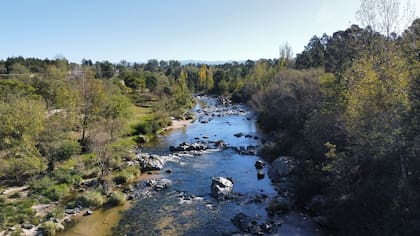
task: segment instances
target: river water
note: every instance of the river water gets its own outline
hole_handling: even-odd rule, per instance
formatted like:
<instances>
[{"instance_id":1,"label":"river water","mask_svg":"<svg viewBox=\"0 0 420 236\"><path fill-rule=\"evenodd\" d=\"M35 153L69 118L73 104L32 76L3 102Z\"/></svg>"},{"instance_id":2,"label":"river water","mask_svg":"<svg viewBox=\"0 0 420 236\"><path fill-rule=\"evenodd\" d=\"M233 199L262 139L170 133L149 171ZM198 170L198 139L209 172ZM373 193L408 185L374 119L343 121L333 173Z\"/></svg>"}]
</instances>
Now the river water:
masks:
<instances>
[{"instance_id":1,"label":"river water","mask_svg":"<svg viewBox=\"0 0 420 236\"><path fill-rule=\"evenodd\" d=\"M236 215L241 212L258 220L258 223L270 222L283 223L273 235L320 235L316 226L304 215L294 212L275 218L270 218L265 210L271 199L276 197L277 193L270 180L267 176L267 166L264 170L266 176L262 179L257 179L257 171L254 165L256 160L261 159L257 156L239 154L232 148L218 150L211 150L199 156L187 155L173 156L157 175L171 180L172 184L169 188L158 192L154 192L152 196L142 198L137 201L132 208L124 213L118 225L114 228L113 235L230 235L241 232L230 220ZM168 146L187 142L192 143L198 140L207 141L223 140L230 147L236 147L252 145L260 145L260 132L256 126L255 116L247 107L240 105L226 107L217 105L217 99L205 97L200 99L193 111L198 119L193 123L186 127L161 136L154 142L145 147L144 152L166 155L170 153ZM238 194L237 198L225 201L216 201L211 195L211 179L215 176L233 177L234 187L233 191ZM235 137L234 133L244 133L243 137ZM169 168L172 173L166 173Z\"/></svg>"}]
</instances>

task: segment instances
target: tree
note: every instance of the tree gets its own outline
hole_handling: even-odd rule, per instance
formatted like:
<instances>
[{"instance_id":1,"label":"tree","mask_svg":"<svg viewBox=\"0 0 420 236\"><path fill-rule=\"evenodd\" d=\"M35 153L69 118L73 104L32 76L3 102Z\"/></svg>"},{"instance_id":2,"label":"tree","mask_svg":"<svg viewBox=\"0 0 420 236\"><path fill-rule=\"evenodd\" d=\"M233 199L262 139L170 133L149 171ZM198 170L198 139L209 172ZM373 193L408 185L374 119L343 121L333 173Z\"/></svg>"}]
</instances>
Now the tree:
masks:
<instances>
[{"instance_id":1,"label":"tree","mask_svg":"<svg viewBox=\"0 0 420 236\"><path fill-rule=\"evenodd\" d=\"M69 115L67 111L62 111L54 114L49 115L46 123L45 128L41 134L40 133L39 143L37 147L40 152L42 156L46 158L48 162L48 170L52 172L55 168L55 162L65 160L75 154L80 153L81 149L80 144L71 138L70 133L72 129L73 125L73 121L69 119Z\"/></svg>"},{"instance_id":2,"label":"tree","mask_svg":"<svg viewBox=\"0 0 420 236\"><path fill-rule=\"evenodd\" d=\"M42 132L45 127L45 123L46 114L44 105L40 101L22 97L16 97L7 101L0 101L0 149L5 149L12 148L16 146L20 146L25 150L34 151L38 136Z\"/></svg>"},{"instance_id":3,"label":"tree","mask_svg":"<svg viewBox=\"0 0 420 236\"><path fill-rule=\"evenodd\" d=\"M291 46L290 46L287 42L280 46L279 51L279 66L283 67L287 67L287 66L292 58L293 56L293 51Z\"/></svg>"},{"instance_id":4,"label":"tree","mask_svg":"<svg viewBox=\"0 0 420 236\"><path fill-rule=\"evenodd\" d=\"M206 85L207 73L207 68L206 64L202 64L199 70L198 75L198 88L201 90L205 89Z\"/></svg>"},{"instance_id":5,"label":"tree","mask_svg":"<svg viewBox=\"0 0 420 236\"><path fill-rule=\"evenodd\" d=\"M95 153L97 164L100 170L100 174L99 178L102 185L105 191L108 192L108 187L106 183L106 176L108 175L112 157L112 154L108 146L111 142L111 137L109 133L103 130L100 123L98 123L97 129L93 130L90 136L90 141L89 146L91 150Z\"/></svg>"},{"instance_id":6,"label":"tree","mask_svg":"<svg viewBox=\"0 0 420 236\"><path fill-rule=\"evenodd\" d=\"M146 86L150 91L154 91L156 88L158 84L157 78L153 75L149 76L147 76L145 82Z\"/></svg>"},{"instance_id":7,"label":"tree","mask_svg":"<svg viewBox=\"0 0 420 236\"><path fill-rule=\"evenodd\" d=\"M50 110L56 101L56 97L60 95L56 92L61 83L62 84L67 75L67 71L54 65L51 65L46 68L46 74L42 76L36 76L33 83L37 94L41 95L44 99L46 106L47 110Z\"/></svg>"},{"instance_id":8,"label":"tree","mask_svg":"<svg viewBox=\"0 0 420 236\"><path fill-rule=\"evenodd\" d=\"M212 91L214 87L213 72L213 67L209 67L207 71L206 82L206 87L207 91Z\"/></svg>"},{"instance_id":9,"label":"tree","mask_svg":"<svg viewBox=\"0 0 420 236\"><path fill-rule=\"evenodd\" d=\"M86 134L90 124L97 119L99 114L101 110L101 106L105 96L105 93L102 82L96 79L94 79L92 71L88 70L84 75L80 82L80 91L81 103L79 112L80 116L80 123L82 130L81 142L84 147L86 147Z\"/></svg>"},{"instance_id":10,"label":"tree","mask_svg":"<svg viewBox=\"0 0 420 236\"><path fill-rule=\"evenodd\" d=\"M114 68L113 64L108 61L104 61L102 62L96 62L96 71L95 78L100 79L100 78L104 78L108 79L113 77L114 73Z\"/></svg>"},{"instance_id":11,"label":"tree","mask_svg":"<svg viewBox=\"0 0 420 236\"><path fill-rule=\"evenodd\" d=\"M402 114L406 113L409 105L407 90L408 81L408 77L403 60L395 55L388 55L384 57L392 56L393 59L390 66L383 64L375 66L369 58L364 58L356 62L346 76L350 86L348 93L348 105L346 114L347 126L355 144L365 147L365 150L369 150L369 155L375 157L383 157L385 153L390 153L394 151L398 143L402 125Z\"/></svg>"},{"instance_id":12,"label":"tree","mask_svg":"<svg viewBox=\"0 0 420 236\"><path fill-rule=\"evenodd\" d=\"M46 115L45 108L41 101L18 96L6 102L0 100L0 176L13 177L17 183L21 177L30 176L41 172L45 166L36 147L40 133L45 129L45 119Z\"/></svg>"},{"instance_id":13,"label":"tree","mask_svg":"<svg viewBox=\"0 0 420 236\"><path fill-rule=\"evenodd\" d=\"M127 97L123 96L121 93L115 92L104 100L103 110L102 111L102 115L105 120L105 124L110 136L112 141L116 140L115 139L115 135L119 133L116 132L122 132L124 125L129 114L129 110L128 110L130 102Z\"/></svg>"},{"instance_id":14,"label":"tree","mask_svg":"<svg viewBox=\"0 0 420 236\"><path fill-rule=\"evenodd\" d=\"M357 18L361 23L363 27L370 27L374 31L379 31L384 34L389 39L392 32L399 33L414 19L415 11L415 7L413 3L409 0L407 0L405 8L401 8L401 4L399 0L362 0L360 8L356 13Z\"/></svg>"},{"instance_id":15,"label":"tree","mask_svg":"<svg viewBox=\"0 0 420 236\"><path fill-rule=\"evenodd\" d=\"M296 68L300 69L311 68L323 67L325 63L325 51L324 40L327 36L323 36L323 39L318 38L317 36L313 36L304 50L304 51L296 56Z\"/></svg>"}]
</instances>

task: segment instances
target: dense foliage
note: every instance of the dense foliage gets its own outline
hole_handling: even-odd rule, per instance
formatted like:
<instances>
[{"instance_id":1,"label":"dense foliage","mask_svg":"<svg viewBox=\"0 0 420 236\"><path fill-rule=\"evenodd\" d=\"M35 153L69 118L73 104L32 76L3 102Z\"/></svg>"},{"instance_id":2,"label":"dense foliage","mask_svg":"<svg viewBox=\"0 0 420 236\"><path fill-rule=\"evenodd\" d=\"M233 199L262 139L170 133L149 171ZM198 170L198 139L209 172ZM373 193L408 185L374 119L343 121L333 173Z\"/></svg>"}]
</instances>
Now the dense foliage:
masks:
<instances>
[{"instance_id":1,"label":"dense foliage","mask_svg":"<svg viewBox=\"0 0 420 236\"><path fill-rule=\"evenodd\" d=\"M300 164L298 172L299 176L298 199L301 205L307 204L314 195L322 194L329 199L328 206L324 208L322 213L328 216L330 228L339 234L364 235L382 235L386 234L407 235L419 234L418 223L420 219L419 202L420 157L419 140L419 77L420 19L418 19L399 37L387 37L373 31L369 28L363 29L355 25L344 31L338 31L331 36L313 37L303 52L297 55L295 65L298 70L285 70L277 72L267 85L255 90L251 102L259 112L259 120L262 127L271 133L271 142L266 143L263 151L273 158L272 152L296 157Z\"/></svg>"},{"instance_id":2,"label":"dense foliage","mask_svg":"<svg viewBox=\"0 0 420 236\"><path fill-rule=\"evenodd\" d=\"M221 65L192 64L183 65L179 62L151 60L144 64L121 62L115 65L107 61L93 63L84 59L80 65L71 63L62 58L47 60L18 57L0 61L0 177L1 185L29 184L29 196L37 202L59 201L69 194L69 189L78 189L85 181L91 181L95 187L90 189L82 196L77 196L68 203L96 207L106 203L103 195L111 191L112 186L128 184L139 174L139 170L125 166L123 161L132 159L129 149L135 142L146 141L162 128L170 123L169 116L182 116L185 110L192 106L192 93L206 93L232 97L233 101L249 102L259 114L259 124L266 132L268 137L261 151L269 159L283 155L294 156L298 164L298 204L303 207L315 196L321 194L329 200L320 214L328 216L328 225L335 234L366 235L419 235L420 204L420 19L416 19L401 36L382 35L374 30L353 25L348 29L320 37L314 36L302 52L292 59L286 47L280 59L226 63ZM0 198L0 206L5 210L0 213L0 227L34 219L34 215L28 206L33 201L21 200L13 202ZM124 204L125 195L116 191L109 200L110 205ZM140 119L132 118L142 109L152 109ZM19 209L26 213L10 219Z\"/></svg>"}]
</instances>

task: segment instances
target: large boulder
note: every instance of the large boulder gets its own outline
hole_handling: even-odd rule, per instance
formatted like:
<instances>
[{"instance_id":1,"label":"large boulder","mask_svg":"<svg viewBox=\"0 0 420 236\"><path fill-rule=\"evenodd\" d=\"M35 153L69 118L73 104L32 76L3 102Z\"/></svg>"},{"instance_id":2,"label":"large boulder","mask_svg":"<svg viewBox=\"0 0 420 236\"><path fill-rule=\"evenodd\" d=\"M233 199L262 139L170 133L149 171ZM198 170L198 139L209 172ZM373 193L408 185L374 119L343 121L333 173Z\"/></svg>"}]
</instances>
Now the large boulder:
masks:
<instances>
[{"instance_id":1,"label":"large boulder","mask_svg":"<svg viewBox=\"0 0 420 236\"><path fill-rule=\"evenodd\" d=\"M168 179L164 178L160 179L151 179L146 181L146 186L151 187L155 190L158 191L160 191L169 187L172 185L172 181Z\"/></svg>"},{"instance_id":2,"label":"large boulder","mask_svg":"<svg viewBox=\"0 0 420 236\"><path fill-rule=\"evenodd\" d=\"M273 161L270 166L270 175L271 173L273 177L285 177L291 174L292 170L293 170L294 166L293 162L290 157L286 157L282 156Z\"/></svg>"},{"instance_id":3,"label":"large boulder","mask_svg":"<svg viewBox=\"0 0 420 236\"><path fill-rule=\"evenodd\" d=\"M140 167L142 171L148 171L157 170L161 170L165 164L164 159L157 155L152 155L144 154L139 157L139 159Z\"/></svg>"},{"instance_id":4,"label":"large boulder","mask_svg":"<svg viewBox=\"0 0 420 236\"><path fill-rule=\"evenodd\" d=\"M228 177L214 177L212 178L211 191L211 195L215 198L219 200L225 200L231 198L232 198L233 185L233 181L232 178Z\"/></svg>"},{"instance_id":5,"label":"large boulder","mask_svg":"<svg viewBox=\"0 0 420 236\"><path fill-rule=\"evenodd\" d=\"M23 223L22 225L21 223L21 228L28 230L32 229L34 226L33 224L27 223Z\"/></svg>"}]
</instances>

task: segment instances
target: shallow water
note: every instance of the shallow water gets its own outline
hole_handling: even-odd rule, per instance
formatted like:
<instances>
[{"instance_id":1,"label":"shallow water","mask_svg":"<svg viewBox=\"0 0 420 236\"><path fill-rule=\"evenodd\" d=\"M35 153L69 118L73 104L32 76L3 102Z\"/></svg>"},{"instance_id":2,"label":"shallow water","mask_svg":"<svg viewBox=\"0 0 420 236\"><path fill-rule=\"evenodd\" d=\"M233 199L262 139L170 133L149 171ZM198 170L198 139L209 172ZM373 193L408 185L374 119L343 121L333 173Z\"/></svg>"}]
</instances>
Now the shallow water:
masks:
<instances>
[{"instance_id":1,"label":"shallow water","mask_svg":"<svg viewBox=\"0 0 420 236\"><path fill-rule=\"evenodd\" d=\"M198 156L187 156L173 157L160 172L174 184L168 189L156 193L151 197L138 200L132 208L124 213L120 222L113 232L114 235L219 235L236 233L241 232L232 224L231 219L240 212L252 217L257 217L259 223L273 221L268 217L265 208L271 199L278 195L268 177L257 179L257 171L254 165L259 156L240 155L231 149L213 150ZM223 140L230 146L236 147L261 144L259 139L240 137L235 137L234 134L240 132L254 136L261 136L256 126L254 115L244 106L229 107L229 111L234 109L234 114L218 116L221 107L215 106L216 99L206 98L199 102L193 110L198 119L192 124L185 128L173 131L158 138L157 141L145 147L144 151L149 153L164 154L170 153L168 147L184 142L192 143L198 140L209 141ZM305 218L296 212L282 217L283 224L278 233L284 235L317 235L317 229L313 224L304 222ZM234 182L234 192L240 195L237 199L219 202L210 196L211 177L220 176L232 177ZM263 195L267 197L260 201L252 201L257 197ZM202 112L203 108L211 111L207 116ZM211 121L203 124L199 122L200 118ZM171 169L173 173L167 174L166 169ZM264 168L265 174L268 168ZM228 113L225 108L224 113Z\"/></svg>"}]
</instances>

